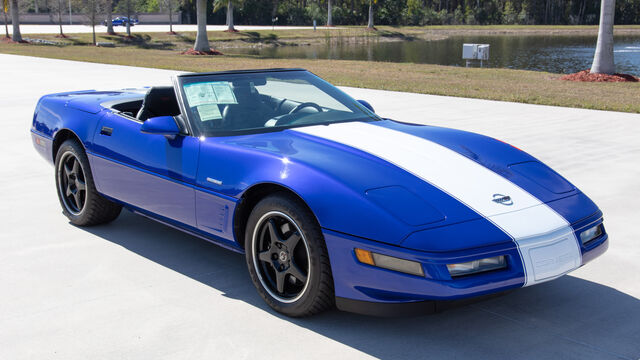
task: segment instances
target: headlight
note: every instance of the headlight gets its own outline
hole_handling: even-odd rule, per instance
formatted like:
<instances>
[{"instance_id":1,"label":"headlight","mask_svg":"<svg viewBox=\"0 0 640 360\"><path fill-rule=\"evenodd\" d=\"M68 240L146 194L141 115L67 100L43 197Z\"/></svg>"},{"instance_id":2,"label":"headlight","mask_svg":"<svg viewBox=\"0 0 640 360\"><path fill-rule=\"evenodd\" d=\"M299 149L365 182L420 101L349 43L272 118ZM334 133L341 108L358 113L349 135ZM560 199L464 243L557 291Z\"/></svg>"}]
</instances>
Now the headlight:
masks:
<instances>
[{"instance_id":1,"label":"headlight","mask_svg":"<svg viewBox=\"0 0 640 360\"><path fill-rule=\"evenodd\" d=\"M451 276L456 277L472 274L494 270L505 268L507 267L505 256L497 256L463 263L453 264L447 264L447 267Z\"/></svg>"},{"instance_id":2,"label":"headlight","mask_svg":"<svg viewBox=\"0 0 640 360\"><path fill-rule=\"evenodd\" d=\"M581 232L580 235L581 243L584 245L597 238L603 234L603 224L599 224L586 230Z\"/></svg>"},{"instance_id":3,"label":"headlight","mask_svg":"<svg viewBox=\"0 0 640 360\"><path fill-rule=\"evenodd\" d=\"M382 268L418 276L424 276L424 272L422 266L419 262L412 261L375 253L363 249L355 248L355 253L358 260L362 263Z\"/></svg>"}]
</instances>

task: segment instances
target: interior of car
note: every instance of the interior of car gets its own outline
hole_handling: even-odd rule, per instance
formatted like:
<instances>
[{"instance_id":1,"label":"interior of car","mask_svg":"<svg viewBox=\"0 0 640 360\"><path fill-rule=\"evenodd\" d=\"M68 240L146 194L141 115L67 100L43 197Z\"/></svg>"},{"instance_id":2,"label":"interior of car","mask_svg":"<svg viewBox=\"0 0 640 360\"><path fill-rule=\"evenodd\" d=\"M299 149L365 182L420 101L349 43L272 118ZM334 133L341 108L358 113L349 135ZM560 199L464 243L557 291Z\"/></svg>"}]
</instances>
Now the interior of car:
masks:
<instances>
[{"instance_id":1,"label":"interior of car","mask_svg":"<svg viewBox=\"0 0 640 360\"><path fill-rule=\"evenodd\" d=\"M279 121L288 121L282 116L291 115L299 112L304 113L323 112L322 106L312 103L302 103L287 99L281 99L257 93L253 83L247 82L234 83L233 91L237 100L237 104L222 104L218 105L222 117L218 119L201 121L198 117L198 113L194 113L196 120L200 120L202 127L211 130L217 129L269 127L275 125L275 121L268 121L280 117ZM131 100L110 105L110 108L121 114L143 122L152 117L163 116L178 116L180 112L174 88L170 86L157 86L149 89L143 99Z\"/></svg>"},{"instance_id":2,"label":"interior of car","mask_svg":"<svg viewBox=\"0 0 640 360\"><path fill-rule=\"evenodd\" d=\"M235 134L245 131L266 131L270 129L319 124L366 118L372 114L339 90L306 72L300 71L293 71L280 73L274 72L268 75L244 74L227 75L223 77L210 75L179 78L186 114L181 114L174 87L168 86L158 86L149 88L143 97L109 105L110 108L127 117L143 122L152 117L165 116L175 116L180 127L184 130L187 118L196 132L208 136L219 136Z\"/></svg>"}]
</instances>

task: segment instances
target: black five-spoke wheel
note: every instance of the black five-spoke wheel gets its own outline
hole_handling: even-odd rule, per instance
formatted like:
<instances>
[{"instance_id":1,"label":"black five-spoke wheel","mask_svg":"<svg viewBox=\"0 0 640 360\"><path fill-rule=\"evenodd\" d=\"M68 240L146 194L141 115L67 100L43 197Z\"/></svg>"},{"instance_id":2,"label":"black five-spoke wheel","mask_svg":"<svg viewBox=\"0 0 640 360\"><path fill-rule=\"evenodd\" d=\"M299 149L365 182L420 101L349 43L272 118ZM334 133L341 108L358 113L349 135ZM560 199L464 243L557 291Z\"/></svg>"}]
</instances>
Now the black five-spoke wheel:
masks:
<instances>
[{"instance_id":1,"label":"black five-spoke wheel","mask_svg":"<svg viewBox=\"0 0 640 360\"><path fill-rule=\"evenodd\" d=\"M257 225L253 235L258 237L253 242L255 249L254 261L261 283L270 294L282 302L288 303L296 301L303 293L308 283L309 268L309 254L306 242L301 231L292 219L282 212L272 211L262 216Z\"/></svg>"},{"instance_id":2,"label":"black five-spoke wheel","mask_svg":"<svg viewBox=\"0 0 640 360\"><path fill-rule=\"evenodd\" d=\"M87 156L81 144L77 141L69 139L62 143L57 151L55 161L57 193L65 215L69 218L70 222L76 225L87 226L106 223L115 219L121 211L121 206L101 196L96 190L91 170Z\"/></svg>"},{"instance_id":3,"label":"black five-spoke wheel","mask_svg":"<svg viewBox=\"0 0 640 360\"><path fill-rule=\"evenodd\" d=\"M75 215L79 214L82 210L86 202L86 195L87 197L85 175L82 166L76 156L70 151L63 153L61 160L61 168L58 174L59 191L61 192L63 204L69 212Z\"/></svg>"},{"instance_id":4,"label":"black five-spoke wheel","mask_svg":"<svg viewBox=\"0 0 640 360\"><path fill-rule=\"evenodd\" d=\"M330 308L334 303L333 281L326 247L321 229L314 215L301 200L287 193L278 192L264 198L254 206L247 222L245 238L246 260L252 280L262 298L275 310L290 316L309 316Z\"/></svg>"}]
</instances>

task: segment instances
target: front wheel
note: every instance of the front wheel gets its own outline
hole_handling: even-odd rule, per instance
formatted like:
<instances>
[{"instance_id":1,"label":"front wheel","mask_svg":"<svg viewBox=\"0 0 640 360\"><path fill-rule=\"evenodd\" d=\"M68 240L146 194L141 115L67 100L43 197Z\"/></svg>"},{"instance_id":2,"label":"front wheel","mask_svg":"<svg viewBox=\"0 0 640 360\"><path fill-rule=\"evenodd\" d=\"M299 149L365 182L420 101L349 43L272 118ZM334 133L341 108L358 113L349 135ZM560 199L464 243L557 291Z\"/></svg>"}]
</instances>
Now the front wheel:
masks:
<instances>
[{"instance_id":1,"label":"front wheel","mask_svg":"<svg viewBox=\"0 0 640 360\"><path fill-rule=\"evenodd\" d=\"M67 140L60 147L55 158L55 177L58 196L65 216L75 225L84 226L96 225L110 222L117 218L121 210L121 206L102 197L96 190L88 160L83 148L77 141Z\"/></svg>"},{"instance_id":2,"label":"front wheel","mask_svg":"<svg viewBox=\"0 0 640 360\"><path fill-rule=\"evenodd\" d=\"M298 200L285 194L274 194L260 201L250 214L246 231L245 248L247 265L253 282L262 298L275 310L288 316L299 317L314 315L332 307L334 303L333 281L327 251L320 228L312 213Z\"/></svg>"}]
</instances>

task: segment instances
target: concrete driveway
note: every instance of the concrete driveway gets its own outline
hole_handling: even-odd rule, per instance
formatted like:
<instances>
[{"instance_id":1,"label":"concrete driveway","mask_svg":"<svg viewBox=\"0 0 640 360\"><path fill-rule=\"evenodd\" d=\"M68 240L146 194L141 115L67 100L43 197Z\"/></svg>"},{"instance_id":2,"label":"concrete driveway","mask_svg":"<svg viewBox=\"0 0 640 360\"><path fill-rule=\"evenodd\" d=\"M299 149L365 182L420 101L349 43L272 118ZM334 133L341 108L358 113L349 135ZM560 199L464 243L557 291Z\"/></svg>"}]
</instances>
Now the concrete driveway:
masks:
<instances>
[{"instance_id":1,"label":"concrete driveway","mask_svg":"<svg viewBox=\"0 0 640 360\"><path fill-rule=\"evenodd\" d=\"M37 97L55 91L116 88L169 83L170 71L32 58L0 54L0 107L2 111L0 209L0 359L59 359L266 358L363 358L582 359L640 359L640 209L640 115L345 88L352 96L370 101L379 114L396 119L447 126L479 132L505 140L539 157L574 182L603 209L611 241L610 251L587 266L557 280L515 291L502 297L424 317L389 319L372 318L334 311L307 319L287 319L271 311L259 298L247 274L242 256L127 212L107 226L76 228L62 215L54 189L53 169L32 150L29 128Z\"/></svg>"}]
</instances>

